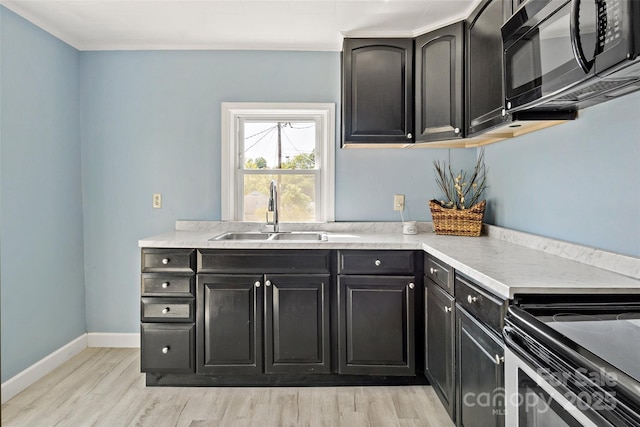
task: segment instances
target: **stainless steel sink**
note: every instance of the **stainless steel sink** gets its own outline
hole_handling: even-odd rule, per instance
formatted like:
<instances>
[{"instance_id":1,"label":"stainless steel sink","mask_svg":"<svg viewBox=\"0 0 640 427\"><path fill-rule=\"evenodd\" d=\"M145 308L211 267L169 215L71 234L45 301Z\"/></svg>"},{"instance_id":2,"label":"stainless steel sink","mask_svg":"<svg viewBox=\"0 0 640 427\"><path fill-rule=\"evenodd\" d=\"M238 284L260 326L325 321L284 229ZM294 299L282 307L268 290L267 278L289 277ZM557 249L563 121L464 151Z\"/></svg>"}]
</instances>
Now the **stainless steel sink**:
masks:
<instances>
[{"instance_id":1,"label":"stainless steel sink","mask_svg":"<svg viewBox=\"0 0 640 427\"><path fill-rule=\"evenodd\" d=\"M227 240L265 240L269 239L271 235L270 233L248 232L228 232L210 239L210 240L214 241Z\"/></svg>"},{"instance_id":2,"label":"stainless steel sink","mask_svg":"<svg viewBox=\"0 0 640 427\"><path fill-rule=\"evenodd\" d=\"M293 240L298 241L324 241L328 240L326 233L316 232L296 232L286 233L274 233L268 240L276 240L280 241L285 240L289 241Z\"/></svg>"},{"instance_id":3,"label":"stainless steel sink","mask_svg":"<svg viewBox=\"0 0 640 427\"><path fill-rule=\"evenodd\" d=\"M322 232L285 232L271 233L249 232L228 232L215 237L208 240L215 241L324 241L328 240L327 234Z\"/></svg>"}]
</instances>

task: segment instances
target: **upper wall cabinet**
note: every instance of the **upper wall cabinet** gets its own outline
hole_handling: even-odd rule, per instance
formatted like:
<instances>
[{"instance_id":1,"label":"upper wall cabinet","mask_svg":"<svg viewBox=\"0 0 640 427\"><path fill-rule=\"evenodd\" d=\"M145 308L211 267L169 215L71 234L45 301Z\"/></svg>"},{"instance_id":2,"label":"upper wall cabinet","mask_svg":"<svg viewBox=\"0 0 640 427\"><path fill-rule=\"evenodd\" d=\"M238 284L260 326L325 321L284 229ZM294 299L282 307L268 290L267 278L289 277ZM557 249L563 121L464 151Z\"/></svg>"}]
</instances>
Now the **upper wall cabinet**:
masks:
<instances>
[{"instance_id":1,"label":"upper wall cabinet","mask_svg":"<svg viewBox=\"0 0 640 427\"><path fill-rule=\"evenodd\" d=\"M343 47L343 64L342 87L343 105L342 114L343 146L369 146L476 147L515 137L575 119L576 112L518 112L510 115L504 111L502 25L525 0L482 0L466 21L453 24L412 39L345 39Z\"/></svg>"},{"instance_id":2,"label":"upper wall cabinet","mask_svg":"<svg viewBox=\"0 0 640 427\"><path fill-rule=\"evenodd\" d=\"M412 142L413 122L414 111L413 106L413 39L345 39L343 47L343 101L342 118L343 144L358 143L393 144Z\"/></svg>"},{"instance_id":3,"label":"upper wall cabinet","mask_svg":"<svg viewBox=\"0 0 640 427\"><path fill-rule=\"evenodd\" d=\"M425 142L456 139L463 137L463 77L464 23L460 22L420 36L415 41L415 124L416 142Z\"/></svg>"},{"instance_id":4,"label":"upper wall cabinet","mask_svg":"<svg viewBox=\"0 0 640 427\"><path fill-rule=\"evenodd\" d=\"M484 0L471 15L468 20L466 66L466 99L467 135L472 136L484 130L507 122L509 118L504 113L504 95L502 79L502 66L503 58L501 31L501 27L511 13L512 5L512 0Z\"/></svg>"}]
</instances>

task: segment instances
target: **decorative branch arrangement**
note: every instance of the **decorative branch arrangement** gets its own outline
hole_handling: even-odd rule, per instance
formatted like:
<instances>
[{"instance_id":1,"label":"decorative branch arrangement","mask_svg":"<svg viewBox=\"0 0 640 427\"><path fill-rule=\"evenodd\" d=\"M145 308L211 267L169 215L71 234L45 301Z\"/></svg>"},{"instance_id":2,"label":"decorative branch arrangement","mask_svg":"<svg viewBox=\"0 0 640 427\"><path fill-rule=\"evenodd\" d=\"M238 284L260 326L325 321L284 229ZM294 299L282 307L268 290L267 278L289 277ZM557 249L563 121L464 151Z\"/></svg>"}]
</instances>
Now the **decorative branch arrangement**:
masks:
<instances>
[{"instance_id":1,"label":"decorative branch arrangement","mask_svg":"<svg viewBox=\"0 0 640 427\"><path fill-rule=\"evenodd\" d=\"M436 182L444 194L446 200L435 201L442 207L448 209L457 209L462 210L467 209L477 204L482 196L486 188L486 169L484 163L484 149L481 149L479 153L475 167L472 174L468 177L466 171L461 170L459 174L454 174L451 165L447 166L446 162L434 161L434 166L436 178Z\"/></svg>"}]
</instances>

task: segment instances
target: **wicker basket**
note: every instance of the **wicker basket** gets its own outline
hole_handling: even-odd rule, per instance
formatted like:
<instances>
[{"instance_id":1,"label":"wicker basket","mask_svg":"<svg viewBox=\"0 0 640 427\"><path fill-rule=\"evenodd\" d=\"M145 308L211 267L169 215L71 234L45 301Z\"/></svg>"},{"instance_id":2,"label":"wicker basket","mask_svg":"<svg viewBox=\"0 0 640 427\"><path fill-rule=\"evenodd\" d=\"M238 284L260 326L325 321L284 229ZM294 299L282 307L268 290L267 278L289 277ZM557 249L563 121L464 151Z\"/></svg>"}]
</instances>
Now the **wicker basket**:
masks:
<instances>
[{"instance_id":1,"label":"wicker basket","mask_svg":"<svg viewBox=\"0 0 640 427\"><path fill-rule=\"evenodd\" d=\"M433 220L434 230L436 234L447 235L470 236L480 236L481 232L483 216L485 209L486 201L482 201L471 207L463 210L457 209L445 209L436 200L430 200L429 205Z\"/></svg>"}]
</instances>

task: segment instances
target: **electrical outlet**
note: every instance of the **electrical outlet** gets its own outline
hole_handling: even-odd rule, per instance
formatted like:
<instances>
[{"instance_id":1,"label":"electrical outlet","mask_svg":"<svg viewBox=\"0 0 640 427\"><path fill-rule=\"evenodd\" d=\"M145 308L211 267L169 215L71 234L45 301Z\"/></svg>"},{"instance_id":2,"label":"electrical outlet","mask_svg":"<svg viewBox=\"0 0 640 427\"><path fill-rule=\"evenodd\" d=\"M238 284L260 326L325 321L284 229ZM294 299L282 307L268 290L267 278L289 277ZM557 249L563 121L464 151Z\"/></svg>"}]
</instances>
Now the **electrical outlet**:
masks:
<instances>
[{"instance_id":1,"label":"electrical outlet","mask_svg":"<svg viewBox=\"0 0 640 427\"><path fill-rule=\"evenodd\" d=\"M154 193L153 196L152 207L155 209L161 209L162 207L162 197L161 193Z\"/></svg>"},{"instance_id":2,"label":"electrical outlet","mask_svg":"<svg viewBox=\"0 0 640 427\"><path fill-rule=\"evenodd\" d=\"M394 197L394 211L404 211L405 203L405 198L404 194L395 194Z\"/></svg>"}]
</instances>

